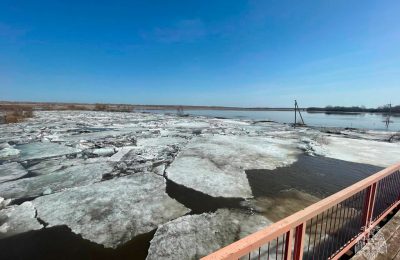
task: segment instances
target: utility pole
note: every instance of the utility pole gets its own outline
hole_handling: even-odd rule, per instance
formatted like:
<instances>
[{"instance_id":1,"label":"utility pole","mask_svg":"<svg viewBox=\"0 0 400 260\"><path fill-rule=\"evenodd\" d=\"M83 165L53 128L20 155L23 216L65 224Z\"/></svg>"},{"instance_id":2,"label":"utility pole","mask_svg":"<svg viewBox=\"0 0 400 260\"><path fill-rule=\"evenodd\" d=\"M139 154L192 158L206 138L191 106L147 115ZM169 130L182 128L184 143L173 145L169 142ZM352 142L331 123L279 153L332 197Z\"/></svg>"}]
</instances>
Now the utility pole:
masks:
<instances>
[{"instance_id":1,"label":"utility pole","mask_svg":"<svg viewBox=\"0 0 400 260\"><path fill-rule=\"evenodd\" d=\"M295 114L295 118L294 127L296 127L297 123L297 110L299 114L299 115L301 119L301 124L304 125L305 125L303 118L301 114L300 108L298 106L297 100L295 100L295 111L294 109Z\"/></svg>"},{"instance_id":2,"label":"utility pole","mask_svg":"<svg viewBox=\"0 0 400 260\"><path fill-rule=\"evenodd\" d=\"M391 103L389 103L389 114L387 116L385 123L387 130L388 128L390 123L391 113Z\"/></svg>"},{"instance_id":3,"label":"utility pole","mask_svg":"<svg viewBox=\"0 0 400 260\"><path fill-rule=\"evenodd\" d=\"M294 110L295 116L294 127L296 127L297 121L297 117L296 119L297 113L296 111L297 107L297 102L295 99L295 105Z\"/></svg>"}]
</instances>

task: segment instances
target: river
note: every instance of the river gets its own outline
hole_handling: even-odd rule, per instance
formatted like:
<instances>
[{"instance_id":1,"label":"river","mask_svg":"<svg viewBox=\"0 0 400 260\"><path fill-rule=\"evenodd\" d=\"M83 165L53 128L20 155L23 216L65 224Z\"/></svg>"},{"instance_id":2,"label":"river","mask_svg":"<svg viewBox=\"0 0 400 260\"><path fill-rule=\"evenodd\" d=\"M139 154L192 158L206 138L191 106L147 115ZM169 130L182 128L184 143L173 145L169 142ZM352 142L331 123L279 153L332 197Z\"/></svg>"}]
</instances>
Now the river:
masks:
<instances>
[{"instance_id":1,"label":"river","mask_svg":"<svg viewBox=\"0 0 400 260\"><path fill-rule=\"evenodd\" d=\"M378 113L345 113L339 114L317 113L311 113L304 111L301 113L306 124L310 126L323 127L344 127L373 130L377 130L400 131L400 115L391 116L391 121L387 129L385 123L386 115ZM267 120L282 123L294 123L294 111L247 111L225 110L185 110L184 113L190 115L222 118L243 119L260 121L261 120ZM177 110L145 110L145 112L160 113L177 113ZM299 115L297 117L299 120Z\"/></svg>"}]
</instances>

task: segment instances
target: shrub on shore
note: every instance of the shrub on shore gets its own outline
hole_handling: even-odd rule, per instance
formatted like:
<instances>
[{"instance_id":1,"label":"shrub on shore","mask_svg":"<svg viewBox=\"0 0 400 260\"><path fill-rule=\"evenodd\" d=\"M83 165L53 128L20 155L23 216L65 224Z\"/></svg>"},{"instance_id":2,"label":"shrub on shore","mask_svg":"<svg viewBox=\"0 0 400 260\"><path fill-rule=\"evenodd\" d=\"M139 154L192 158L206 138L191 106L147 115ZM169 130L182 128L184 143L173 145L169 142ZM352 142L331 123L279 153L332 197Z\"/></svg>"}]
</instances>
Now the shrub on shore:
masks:
<instances>
[{"instance_id":1,"label":"shrub on shore","mask_svg":"<svg viewBox=\"0 0 400 260\"><path fill-rule=\"evenodd\" d=\"M4 123L8 124L9 123L17 123L22 121L27 118L30 118L34 116L33 112L31 108L27 108L23 109L23 108L18 107L13 110L9 110L5 112L4 119Z\"/></svg>"}]
</instances>

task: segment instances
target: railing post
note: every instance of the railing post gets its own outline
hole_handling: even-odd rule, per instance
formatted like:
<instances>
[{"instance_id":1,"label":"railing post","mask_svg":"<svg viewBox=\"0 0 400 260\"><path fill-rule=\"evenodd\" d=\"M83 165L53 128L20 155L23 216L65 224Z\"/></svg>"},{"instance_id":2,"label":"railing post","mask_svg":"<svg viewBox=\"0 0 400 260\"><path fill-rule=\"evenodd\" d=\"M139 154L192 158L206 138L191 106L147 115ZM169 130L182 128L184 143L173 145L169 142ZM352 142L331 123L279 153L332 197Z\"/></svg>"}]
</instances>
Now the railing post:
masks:
<instances>
[{"instance_id":1,"label":"railing post","mask_svg":"<svg viewBox=\"0 0 400 260\"><path fill-rule=\"evenodd\" d=\"M294 252L293 259L294 260L300 260L303 258L304 242L305 234L306 224L304 221L303 223L297 226L295 230Z\"/></svg>"},{"instance_id":2,"label":"railing post","mask_svg":"<svg viewBox=\"0 0 400 260\"><path fill-rule=\"evenodd\" d=\"M362 222L364 226L363 225L364 230L367 230L369 227L371 223L371 220L374 208L376 191L377 187L377 183L373 183L372 185L367 188L367 191L364 204L363 214L363 218Z\"/></svg>"},{"instance_id":3,"label":"railing post","mask_svg":"<svg viewBox=\"0 0 400 260\"><path fill-rule=\"evenodd\" d=\"M285 246L285 252L284 259L287 260L291 260L292 249L293 237L293 230L291 229L286 233Z\"/></svg>"}]
</instances>

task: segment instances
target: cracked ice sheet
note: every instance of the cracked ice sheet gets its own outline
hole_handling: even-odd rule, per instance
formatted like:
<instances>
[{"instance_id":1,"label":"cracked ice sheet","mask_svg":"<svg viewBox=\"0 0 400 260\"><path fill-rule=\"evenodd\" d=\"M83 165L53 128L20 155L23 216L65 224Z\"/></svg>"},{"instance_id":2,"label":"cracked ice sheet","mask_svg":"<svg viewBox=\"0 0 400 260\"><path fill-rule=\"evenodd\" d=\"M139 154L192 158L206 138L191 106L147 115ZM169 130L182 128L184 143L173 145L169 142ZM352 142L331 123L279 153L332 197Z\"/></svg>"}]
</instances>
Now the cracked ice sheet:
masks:
<instances>
[{"instance_id":1,"label":"cracked ice sheet","mask_svg":"<svg viewBox=\"0 0 400 260\"><path fill-rule=\"evenodd\" d=\"M27 198L39 196L46 192L50 193L73 187L87 185L101 180L103 175L110 173L113 169L112 165L106 162L98 162L89 164L83 163L79 165L59 169L51 173L35 177L25 178L7 182L0 183L0 196L13 199L20 198Z\"/></svg>"},{"instance_id":2,"label":"cracked ice sheet","mask_svg":"<svg viewBox=\"0 0 400 260\"><path fill-rule=\"evenodd\" d=\"M179 137L152 137L148 138L138 138L137 142L137 146L141 146L145 147L150 146L161 146L174 145L178 145L186 142L187 141L185 138Z\"/></svg>"},{"instance_id":3,"label":"cracked ice sheet","mask_svg":"<svg viewBox=\"0 0 400 260\"><path fill-rule=\"evenodd\" d=\"M35 216L36 215L36 211L32 203L33 202L25 202L20 205L13 205L4 209L0 211L0 238L14 235L32 230L37 230L43 227L37 220Z\"/></svg>"},{"instance_id":4,"label":"cracked ice sheet","mask_svg":"<svg viewBox=\"0 0 400 260\"><path fill-rule=\"evenodd\" d=\"M50 157L55 157L63 155L72 154L80 152L80 150L66 146L58 144L46 142L42 143L38 142L36 143L31 143L17 146L16 148L20 151L20 159L21 161L25 160L42 159Z\"/></svg>"},{"instance_id":5,"label":"cracked ice sheet","mask_svg":"<svg viewBox=\"0 0 400 260\"><path fill-rule=\"evenodd\" d=\"M192 140L177 157L166 171L168 178L174 182L215 197L238 197L247 198L252 197L251 189L249 185L245 171L247 169L267 169L272 170L278 167L286 166L295 162L300 151L296 147L296 141L292 139L282 140L276 138L262 137L234 136L227 136L217 135L215 136L198 137Z\"/></svg>"},{"instance_id":6,"label":"cracked ice sheet","mask_svg":"<svg viewBox=\"0 0 400 260\"><path fill-rule=\"evenodd\" d=\"M107 247L115 248L127 242L136 236L149 232L159 225L181 216L189 212L187 208L168 196L165 191L166 186L164 178L152 173L138 173L132 175L77 188L71 189L51 195L38 198L33 201L38 213L38 217L51 226L66 225L75 233L80 235L84 238Z\"/></svg>"},{"instance_id":7,"label":"cracked ice sheet","mask_svg":"<svg viewBox=\"0 0 400 260\"><path fill-rule=\"evenodd\" d=\"M342 160L379 166L383 167L387 167L400 161L400 143L392 143L368 140L355 139L333 136L323 136L323 142L310 142L315 154Z\"/></svg>"},{"instance_id":8,"label":"cracked ice sheet","mask_svg":"<svg viewBox=\"0 0 400 260\"><path fill-rule=\"evenodd\" d=\"M214 213L204 213L200 215L190 215L182 217L167 223L158 228L151 242L148 255L147 260L180 259L198 259L211 253L235 241L261 229L273 223L261 215L254 214L252 215L234 210L220 209ZM274 252L276 251L271 245L271 257L275 257ZM264 248L261 253L262 257L266 253Z\"/></svg>"},{"instance_id":9,"label":"cracked ice sheet","mask_svg":"<svg viewBox=\"0 0 400 260\"><path fill-rule=\"evenodd\" d=\"M1 165L0 166L0 183L12 180L17 179L27 174L28 173L21 164L20 164L16 162L11 162L13 163L8 163Z\"/></svg>"}]
</instances>

